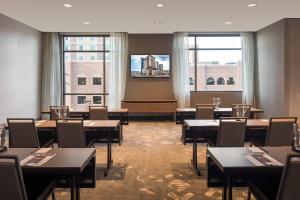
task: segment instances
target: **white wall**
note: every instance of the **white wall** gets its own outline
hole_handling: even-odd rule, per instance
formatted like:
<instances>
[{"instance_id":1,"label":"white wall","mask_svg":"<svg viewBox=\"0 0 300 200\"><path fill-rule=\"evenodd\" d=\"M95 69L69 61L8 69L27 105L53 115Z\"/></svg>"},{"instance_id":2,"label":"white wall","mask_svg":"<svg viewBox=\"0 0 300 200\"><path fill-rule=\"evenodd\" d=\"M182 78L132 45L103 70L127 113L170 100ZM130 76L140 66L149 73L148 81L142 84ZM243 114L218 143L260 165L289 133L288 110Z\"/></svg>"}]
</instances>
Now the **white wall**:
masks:
<instances>
[{"instance_id":1,"label":"white wall","mask_svg":"<svg viewBox=\"0 0 300 200\"><path fill-rule=\"evenodd\" d=\"M34 118L39 117L40 108L41 74L41 58L42 36L41 32L0 14L0 123L5 122L7 117L32 117Z\"/></svg>"}]
</instances>

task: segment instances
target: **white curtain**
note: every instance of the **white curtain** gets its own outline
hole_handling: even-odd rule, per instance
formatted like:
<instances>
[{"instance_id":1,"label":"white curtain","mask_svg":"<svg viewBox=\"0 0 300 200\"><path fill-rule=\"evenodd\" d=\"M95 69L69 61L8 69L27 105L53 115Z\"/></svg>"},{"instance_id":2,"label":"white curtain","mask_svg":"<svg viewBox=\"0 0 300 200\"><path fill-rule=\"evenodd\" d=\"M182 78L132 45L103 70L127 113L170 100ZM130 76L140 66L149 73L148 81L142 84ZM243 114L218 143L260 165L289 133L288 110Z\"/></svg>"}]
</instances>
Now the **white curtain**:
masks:
<instances>
[{"instance_id":1,"label":"white curtain","mask_svg":"<svg viewBox=\"0 0 300 200\"><path fill-rule=\"evenodd\" d=\"M243 32L245 33L241 33L242 46L242 50L243 70L243 103L245 104L249 104L254 106L254 75L255 71L254 70L255 61L254 52L254 33L252 32Z\"/></svg>"},{"instance_id":2,"label":"white curtain","mask_svg":"<svg viewBox=\"0 0 300 200\"><path fill-rule=\"evenodd\" d=\"M110 38L111 50L110 48L111 65L109 71L109 79L108 77L109 82L108 85L109 89L108 102L107 104L110 109L116 109L121 108L121 102L124 98L125 89L126 81L127 67L128 45L128 34L126 33L110 33Z\"/></svg>"},{"instance_id":3,"label":"white curtain","mask_svg":"<svg viewBox=\"0 0 300 200\"><path fill-rule=\"evenodd\" d=\"M42 109L47 108L52 105L62 105L62 86L61 63L61 57L59 35L58 33L43 33L42 38L43 65L42 66L42 99L41 103Z\"/></svg>"},{"instance_id":4,"label":"white curtain","mask_svg":"<svg viewBox=\"0 0 300 200\"><path fill-rule=\"evenodd\" d=\"M188 71L189 62L188 61L188 34L186 33L174 33L173 44L172 62L173 68L172 67L173 79L173 88L175 97L178 103L178 107L190 107L190 89Z\"/></svg>"}]
</instances>

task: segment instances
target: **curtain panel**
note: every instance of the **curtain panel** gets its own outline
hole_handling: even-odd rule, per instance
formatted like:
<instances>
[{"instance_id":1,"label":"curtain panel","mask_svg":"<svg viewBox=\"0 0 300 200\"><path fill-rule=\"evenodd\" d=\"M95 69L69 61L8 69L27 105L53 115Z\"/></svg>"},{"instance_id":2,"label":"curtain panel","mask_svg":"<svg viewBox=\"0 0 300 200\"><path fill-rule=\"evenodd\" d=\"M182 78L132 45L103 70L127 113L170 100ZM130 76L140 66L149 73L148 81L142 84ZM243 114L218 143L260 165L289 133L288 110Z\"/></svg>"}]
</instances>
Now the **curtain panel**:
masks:
<instances>
[{"instance_id":1,"label":"curtain panel","mask_svg":"<svg viewBox=\"0 0 300 200\"><path fill-rule=\"evenodd\" d=\"M254 76L255 70L254 72L255 58L254 53L255 55L254 44L254 33L252 32L244 32L242 33L241 34L242 46L242 50L243 70L243 103L245 104L249 104L255 107L254 102Z\"/></svg>"},{"instance_id":2,"label":"curtain panel","mask_svg":"<svg viewBox=\"0 0 300 200\"><path fill-rule=\"evenodd\" d=\"M125 89L126 83L127 65L128 49L128 33L110 33L110 41L111 47L110 51L111 65L109 69L108 86L108 102L107 104L110 109L116 109L121 108L121 102L124 98Z\"/></svg>"},{"instance_id":3,"label":"curtain panel","mask_svg":"<svg viewBox=\"0 0 300 200\"><path fill-rule=\"evenodd\" d=\"M41 108L43 109L47 108L52 105L62 105L62 81L61 66L62 68L61 61L60 38L59 33L43 33L42 38L42 50L43 54L42 71L42 87Z\"/></svg>"},{"instance_id":4,"label":"curtain panel","mask_svg":"<svg viewBox=\"0 0 300 200\"><path fill-rule=\"evenodd\" d=\"M189 84L188 67L189 66L188 59L188 34L186 33L174 33L173 44L172 62L173 68L172 67L173 81L173 87L174 95L177 101L178 105L178 107L190 107L190 88Z\"/></svg>"}]
</instances>

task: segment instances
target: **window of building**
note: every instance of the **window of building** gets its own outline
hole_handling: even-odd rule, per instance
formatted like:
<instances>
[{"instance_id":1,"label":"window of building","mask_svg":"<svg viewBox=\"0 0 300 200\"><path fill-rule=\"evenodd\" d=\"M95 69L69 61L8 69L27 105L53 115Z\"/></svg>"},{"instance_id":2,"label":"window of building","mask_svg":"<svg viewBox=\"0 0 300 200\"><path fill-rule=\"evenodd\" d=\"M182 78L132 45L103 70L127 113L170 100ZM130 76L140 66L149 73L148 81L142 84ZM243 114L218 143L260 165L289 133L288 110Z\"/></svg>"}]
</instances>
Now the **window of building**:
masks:
<instances>
[{"instance_id":1,"label":"window of building","mask_svg":"<svg viewBox=\"0 0 300 200\"><path fill-rule=\"evenodd\" d=\"M101 96L93 96L93 104L102 104L102 100Z\"/></svg>"},{"instance_id":2,"label":"window of building","mask_svg":"<svg viewBox=\"0 0 300 200\"><path fill-rule=\"evenodd\" d=\"M77 84L80 85L86 85L86 77L78 77L77 80Z\"/></svg>"},{"instance_id":3,"label":"window of building","mask_svg":"<svg viewBox=\"0 0 300 200\"><path fill-rule=\"evenodd\" d=\"M84 36L68 35L64 36L63 45L64 66L63 69L64 86L63 90L64 104L69 106L74 109L79 108L89 99L92 103L96 102L96 104L107 105L108 87L108 80L111 60L109 55L110 43L110 39L108 35L90 36ZM97 87L92 86L97 84ZM89 82L92 81L93 85Z\"/></svg>"},{"instance_id":4,"label":"window of building","mask_svg":"<svg viewBox=\"0 0 300 200\"><path fill-rule=\"evenodd\" d=\"M189 77L195 80L195 84L190 86L191 91L242 91L243 87L242 70L243 70L242 63L242 56L241 39L239 34L223 35L218 34L204 35L194 35L189 35ZM225 82L224 76L229 77ZM212 78L216 76L216 79Z\"/></svg>"},{"instance_id":5,"label":"window of building","mask_svg":"<svg viewBox=\"0 0 300 200\"><path fill-rule=\"evenodd\" d=\"M86 100L86 96L77 96L77 104L85 104Z\"/></svg>"},{"instance_id":6,"label":"window of building","mask_svg":"<svg viewBox=\"0 0 300 200\"><path fill-rule=\"evenodd\" d=\"M217 85L225 85L225 79L223 77L219 77L217 80Z\"/></svg>"},{"instance_id":7,"label":"window of building","mask_svg":"<svg viewBox=\"0 0 300 200\"><path fill-rule=\"evenodd\" d=\"M101 85L102 79L101 81L101 77L93 77L93 85Z\"/></svg>"},{"instance_id":8,"label":"window of building","mask_svg":"<svg viewBox=\"0 0 300 200\"><path fill-rule=\"evenodd\" d=\"M190 85L194 85L195 83L194 79L190 77L189 79L189 83Z\"/></svg>"},{"instance_id":9,"label":"window of building","mask_svg":"<svg viewBox=\"0 0 300 200\"><path fill-rule=\"evenodd\" d=\"M215 85L215 79L211 77L209 77L208 79L207 77L206 85Z\"/></svg>"},{"instance_id":10,"label":"window of building","mask_svg":"<svg viewBox=\"0 0 300 200\"><path fill-rule=\"evenodd\" d=\"M229 77L227 81L227 85L234 85L235 83L234 77Z\"/></svg>"}]
</instances>

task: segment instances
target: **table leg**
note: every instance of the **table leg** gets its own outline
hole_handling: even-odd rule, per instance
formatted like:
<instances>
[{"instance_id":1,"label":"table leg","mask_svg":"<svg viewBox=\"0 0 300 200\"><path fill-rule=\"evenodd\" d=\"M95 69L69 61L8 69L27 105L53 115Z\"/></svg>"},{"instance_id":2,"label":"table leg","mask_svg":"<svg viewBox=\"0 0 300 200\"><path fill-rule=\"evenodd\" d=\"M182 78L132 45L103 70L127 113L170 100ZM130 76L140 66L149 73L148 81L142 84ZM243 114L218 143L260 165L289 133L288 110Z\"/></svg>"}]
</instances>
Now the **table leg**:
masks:
<instances>
[{"instance_id":1,"label":"table leg","mask_svg":"<svg viewBox=\"0 0 300 200\"><path fill-rule=\"evenodd\" d=\"M108 133L108 137L107 148L107 167L106 171L104 175L105 177L107 176L109 171L111 167L112 162L111 149L111 132L109 129Z\"/></svg>"},{"instance_id":2,"label":"table leg","mask_svg":"<svg viewBox=\"0 0 300 200\"><path fill-rule=\"evenodd\" d=\"M228 173L227 176L227 191L228 189L227 194L227 200L232 200L232 181L230 173Z\"/></svg>"},{"instance_id":3,"label":"table leg","mask_svg":"<svg viewBox=\"0 0 300 200\"><path fill-rule=\"evenodd\" d=\"M76 191L76 199L79 200L80 200L80 187L79 182L80 184L79 179L80 179L78 175L77 177L75 173L75 177L76 183L75 181Z\"/></svg>"},{"instance_id":4,"label":"table leg","mask_svg":"<svg viewBox=\"0 0 300 200\"><path fill-rule=\"evenodd\" d=\"M201 174L200 169L198 168L197 153L197 139L196 135L192 130L193 140L193 152L192 163L197 174L199 177Z\"/></svg>"},{"instance_id":5,"label":"table leg","mask_svg":"<svg viewBox=\"0 0 300 200\"><path fill-rule=\"evenodd\" d=\"M77 195L75 196L76 191L75 193L76 187L76 176L74 172L72 175L71 186L70 191L71 189L71 200L75 200Z\"/></svg>"}]
</instances>

